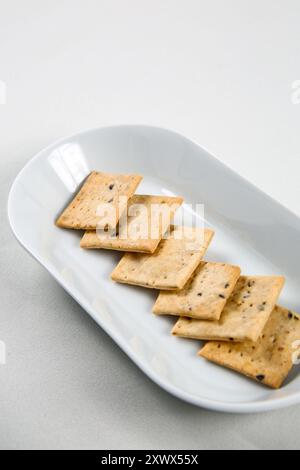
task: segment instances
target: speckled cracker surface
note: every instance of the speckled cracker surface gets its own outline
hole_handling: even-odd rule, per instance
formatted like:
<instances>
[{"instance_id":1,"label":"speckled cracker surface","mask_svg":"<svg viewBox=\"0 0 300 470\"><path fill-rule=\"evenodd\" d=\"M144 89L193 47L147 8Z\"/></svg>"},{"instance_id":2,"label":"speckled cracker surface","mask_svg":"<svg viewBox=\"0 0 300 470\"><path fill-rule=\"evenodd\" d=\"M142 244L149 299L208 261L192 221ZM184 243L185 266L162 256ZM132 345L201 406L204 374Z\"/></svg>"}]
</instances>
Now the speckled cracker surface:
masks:
<instances>
[{"instance_id":1,"label":"speckled cracker surface","mask_svg":"<svg viewBox=\"0 0 300 470\"><path fill-rule=\"evenodd\" d=\"M277 305L273 311L265 327L261 336L256 343L248 342L232 344L224 342L217 342L213 341L209 342L200 350L199 355L215 363L237 371L266 385L275 388L279 388L287 376L293 365L293 360L299 360L300 320L299 315Z\"/></svg>"},{"instance_id":2,"label":"speckled cracker surface","mask_svg":"<svg viewBox=\"0 0 300 470\"><path fill-rule=\"evenodd\" d=\"M112 237L107 232L101 231L87 231L84 235L80 243L82 248L97 249L101 248L125 251L153 253L156 249L162 237L168 228L174 216L176 210L179 208L183 201L182 197L153 196L149 195L133 195L128 202L128 207L126 223L123 223L123 215L121 218L116 236Z\"/></svg>"},{"instance_id":3,"label":"speckled cracker surface","mask_svg":"<svg viewBox=\"0 0 300 470\"><path fill-rule=\"evenodd\" d=\"M153 308L153 312L159 314L166 314L186 316L198 319L213 320L218 320L227 300L230 296L236 284L240 274L240 268L232 265L220 263L214 263L201 261L184 288L175 292L161 291Z\"/></svg>"},{"instance_id":4,"label":"speckled cracker surface","mask_svg":"<svg viewBox=\"0 0 300 470\"><path fill-rule=\"evenodd\" d=\"M118 175L96 172L95 171L90 174L77 194L71 202L57 219L56 225L63 228L92 230L96 229L97 225L102 219L101 213L99 216L99 208L104 207L111 211L112 216L108 217L110 226L115 227L121 214L125 207L125 200L133 195L142 178L140 175Z\"/></svg>"},{"instance_id":5,"label":"speckled cracker surface","mask_svg":"<svg viewBox=\"0 0 300 470\"><path fill-rule=\"evenodd\" d=\"M179 289L183 287L199 264L213 236L213 231L209 229L204 229L188 227L171 227L170 232L170 237L161 241L156 251L152 254L148 254L126 253L112 273L111 277L114 281L151 288L166 290Z\"/></svg>"},{"instance_id":6,"label":"speckled cracker surface","mask_svg":"<svg viewBox=\"0 0 300 470\"><path fill-rule=\"evenodd\" d=\"M182 318L177 321L172 331L175 335L197 339L211 340L232 341L239 342L248 340L252 341L256 341L261 333L276 303L281 290L284 284L284 278L280 276L241 276L225 306L219 321L210 321Z\"/></svg>"}]
</instances>

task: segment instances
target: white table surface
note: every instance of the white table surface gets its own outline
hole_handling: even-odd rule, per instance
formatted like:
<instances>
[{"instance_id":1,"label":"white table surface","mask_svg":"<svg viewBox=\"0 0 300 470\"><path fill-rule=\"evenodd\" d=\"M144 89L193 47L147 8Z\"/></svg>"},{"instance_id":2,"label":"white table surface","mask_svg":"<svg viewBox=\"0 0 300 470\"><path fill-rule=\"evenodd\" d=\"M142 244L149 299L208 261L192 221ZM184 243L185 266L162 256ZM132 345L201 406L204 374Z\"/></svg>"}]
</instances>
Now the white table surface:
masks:
<instances>
[{"instance_id":1,"label":"white table surface","mask_svg":"<svg viewBox=\"0 0 300 470\"><path fill-rule=\"evenodd\" d=\"M86 128L123 123L155 124L177 130L198 141L221 160L300 215L300 106L297 93L292 88L300 78L300 2L296 0L92 0L0 0L0 79L7 85L7 102L0 105L0 184L2 224L0 250L0 338L7 346L7 364L0 366L0 449L41 448L82 448L105 449L149 448L163 449L299 448L300 406L260 415L228 415L206 411L181 402L161 390L142 374L95 323L15 241L8 226L6 211L7 193L16 174L37 151L59 138Z\"/></svg>"}]
</instances>

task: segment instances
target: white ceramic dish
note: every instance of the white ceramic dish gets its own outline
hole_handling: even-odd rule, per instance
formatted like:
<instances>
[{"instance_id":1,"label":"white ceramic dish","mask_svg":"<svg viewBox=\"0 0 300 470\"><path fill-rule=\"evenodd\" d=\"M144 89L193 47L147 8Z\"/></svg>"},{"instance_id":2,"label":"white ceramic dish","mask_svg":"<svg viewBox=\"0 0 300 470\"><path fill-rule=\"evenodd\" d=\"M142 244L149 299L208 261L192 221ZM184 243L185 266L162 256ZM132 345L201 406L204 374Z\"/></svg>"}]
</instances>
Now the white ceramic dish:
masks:
<instances>
[{"instance_id":1,"label":"white ceramic dish","mask_svg":"<svg viewBox=\"0 0 300 470\"><path fill-rule=\"evenodd\" d=\"M79 248L80 234L75 231L62 230L55 227L54 220L85 176L93 169L112 172L137 172L145 176L138 189L139 193L183 195L187 202L204 203L206 224L216 230L215 236L205 259L236 263L242 267L243 273L254 274L285 274L286 286L280 298L281 304L299 311L300 219L229 169L195 143L176 133L164 129L146 126L117 126L87 131L61 140L36 155L17 176L9 195L8 212L12 230L19 241L55 278L153 381L172 394L195 405L216 410L234 412L255 412L275 409L300 402L300 376L295 368L282 389L274 391L235 373L214 365L196 356L200 342L171 337L170 329L175 319L153 316L151 309L157 292L113 283L109 276L121 254L109 251L85 251Z\"/></svg>"}]
</instances>

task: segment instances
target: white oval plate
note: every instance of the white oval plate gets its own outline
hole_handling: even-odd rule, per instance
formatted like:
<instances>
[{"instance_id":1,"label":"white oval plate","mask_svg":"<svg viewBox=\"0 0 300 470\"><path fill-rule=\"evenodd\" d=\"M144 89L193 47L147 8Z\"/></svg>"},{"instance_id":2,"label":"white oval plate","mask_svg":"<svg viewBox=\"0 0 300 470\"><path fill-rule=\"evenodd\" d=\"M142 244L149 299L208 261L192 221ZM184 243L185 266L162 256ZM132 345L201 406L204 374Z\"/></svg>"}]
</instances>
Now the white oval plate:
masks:
<instances>
[{"instance_id":1,"label":"white oval plate","mask_svg":"<svg viewBox=\"0 0 300 470\"><path fill-rule=\"evenodd\" d=\"M8 213L12 230L19 241L55 278L153 381L172 394L188 402L210 409L231 412L255 412L275 409L300 402L300 377L295 368L282 389L274 391L235 373L212 364L196 356L200 342L171 337L170 330L175 318L157 317L150 312L157 293L149 290L112 283L109 277L121 254L109 251L85 251L79 248L80 232L58 229L53 222L81 182L91 170L124 173L136 172L145 176L138 189L139 193L182 195L188 203L205 203L205 223L216 230L215 237L206 255L206 259L240 264L244 274L282 274L286 276L286 286L280 300L281 304L299 311L300 219L226 167L197 144L174 132L160 128L145 126L118 126L87 131L61 140L36 155L17 176L9 194Z\"/></svg>"}]
</instances>

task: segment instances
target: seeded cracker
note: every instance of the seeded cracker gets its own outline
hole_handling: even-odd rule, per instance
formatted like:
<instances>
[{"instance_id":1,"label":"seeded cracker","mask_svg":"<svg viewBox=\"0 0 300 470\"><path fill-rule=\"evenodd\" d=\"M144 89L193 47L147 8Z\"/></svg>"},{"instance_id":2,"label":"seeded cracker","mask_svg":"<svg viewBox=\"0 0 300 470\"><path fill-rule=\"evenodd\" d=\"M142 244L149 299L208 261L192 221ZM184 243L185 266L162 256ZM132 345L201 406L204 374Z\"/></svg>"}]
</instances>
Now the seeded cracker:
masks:
<instances>
[{"instance_id":1,"label":"seeded cracker","mask_svg":"<svg viewBox=\"0 0 300 470\"><path fill-rule=\"evenodd\" d=\"M170 232L170 237L161 241L157 249L152 255L146 254L126 253L112 273L111 278L118 282L152 288L166 290L180 289L183 287L199 264L214 234L213 230L188 227L171 227Z\"/></svg>"},{"instance_id":2,"label":"seeded cracker","mask_svg":"<svg viewBox=\"0 0 300 470\"><path fill-rule=\"evenodd\" d=\"M97 224L101 222L102 218L97 212L102 203L113 208L111 213L114 217L109 217L109 225L114 229L125 206L119 207L120 203L133 195L138 185L143 178L138 175L118 175L102 173L94 171L90 174L77 194L72 201L57 219L56 225L63 228L92 230L96 230Z\"/></svg>"},{"instance_id":3,"label":"seeded cracker","mask_svg":"<svg viewBox=\"0 0 300 470\"><path fill-rule=\"evenodd\" d=\"M297 343L300 339L300 315L276 305L265 327L261 336L256 343L248 342L232 344L224 342L209 341L200 351L199 355L217 364L227 367L267 385L273 388L279 388L287 376L293 365L293 359L299 359L299 345L297 350Z\"/></svg>"},{"instance_id":4,"label":"seeded cracker","mask_svg":"<svg viewBox=\"0 0 300 470\"><path fill-rule=\"evenodd\" d=\"M128 202L128 214L127 225L122 224L123 217L121 218L116 237L112 238L109 233L102 231L86 231L80 243L81 248L98 249L102 248L125 251L153 253L156 249L160 241L170 224L176 211L183 201L182 197L153 196L146 195L133 195ZM136 230L139 225L142 231ZM146 230L146 235L142 230Z\"/></svg>"},{"instance_id":5,"label":"seeded cracker","mask_svg":"<svg viewBox=\"0 0 300 470\"><path fill-rule=\"evenodd\" d=\"M247 340L256 341L261 333L277 301L279 295L284 283L284 278L280 276L241 276L222 313L219 321L210 321L190 319L183 317L178 320L173 329L172 334L195 339L213 340L242 342Z\"/></svg>"},{"instance_id":6,"label":"seeded cracker","mask_svg":"<svg viewBox=\"0 0 300 470\"><path fill-rule=\"evenodd\" d=\"M183 289L175 292L161 291L153 308L153 312L157 314L165 314L185 316L198 319L211 320L219 320L223 309L227 300L230 296L237 282L241 271L239 267L221 263L214 263L202 261L194 272L191 278Z\"/></svg>"}]
</instances>

